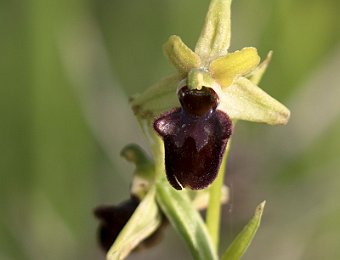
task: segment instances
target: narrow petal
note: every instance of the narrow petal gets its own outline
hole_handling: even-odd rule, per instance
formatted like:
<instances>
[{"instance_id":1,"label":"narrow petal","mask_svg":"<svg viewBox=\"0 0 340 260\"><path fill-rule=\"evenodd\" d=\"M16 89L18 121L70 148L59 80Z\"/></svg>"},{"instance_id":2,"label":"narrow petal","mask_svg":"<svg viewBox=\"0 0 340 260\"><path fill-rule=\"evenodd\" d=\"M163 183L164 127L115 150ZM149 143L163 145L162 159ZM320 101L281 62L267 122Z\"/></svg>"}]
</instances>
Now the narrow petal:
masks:
<instances>
[{"instance_id":1,"label":"narrow petal","mask_svg":"<svg viewBox=\"0 0 340 260\"><path fill-rule=\"evenodd\" d=\"M227 113L232 120L238 120L236 119L265 123L273 125L280 124L286 124L290 116L290 111L283 105L254 84L249 80L243 77L240 77L229 87L224 90L224 95L221 99L218 109L219 109Z\"/></svg>"},{"instance_id":2,"label":"narrow petal","mask_svg":"<svg viewBox=\"0 0 340 260\"><path fill-rule=\"evenodd\" d=\"M255 68L260 62L260 58L257 52L256 48L248 47L225 56L217 59L211 62L209 69L213 77L222 87L226 87L231 85L235 77L247 74Z\"/></svg>"},{"instance_id":3,"label":"narrow petal","mask_svg":"<svg viewBox=\"0 0 340 260\"><path fill-rule=\"evenodd\" d=\"M264 61L262 61L260 65L256 67L256 69L251 72L247 77L251 82L257 85L261 80L270 62L272 57L273 51L269 51Z\"/></svg>"},{"instance_id":4,"label":"narrow petal","mask_svg":"<svg viewBox=\"0 0 340 260\"><path fill-rule=\"evenodd\" d=\"M165 54L169 60L171 64L173 64L181 75L186 75L192 68L196 68L200 66L200 57L187 46L184 44L180 37L176 36L177 35L172 35L164 45L163 48Z\"/></svg>"},{"instance_id":5,"label":"narrow petal","mask_svg":"<svg viewBox=\"0 0 340 260\"><path fill-rule=\"evenodd\" d=\"M202 30L201 34L196 46L195 51L203 60L208 61L216 57L226 55L230 44L230 14L231 0L212 0L209 7L208 13L206 17L204 26Z\"/></svg>"}]
</instances>

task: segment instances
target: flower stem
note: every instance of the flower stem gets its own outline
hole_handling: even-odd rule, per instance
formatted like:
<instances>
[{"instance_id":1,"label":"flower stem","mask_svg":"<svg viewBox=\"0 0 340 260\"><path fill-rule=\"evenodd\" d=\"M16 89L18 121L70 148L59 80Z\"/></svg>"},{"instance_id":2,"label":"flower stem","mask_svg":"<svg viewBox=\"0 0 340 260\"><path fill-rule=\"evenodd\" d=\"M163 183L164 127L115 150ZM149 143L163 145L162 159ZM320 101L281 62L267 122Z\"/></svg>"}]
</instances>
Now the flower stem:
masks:
<instances>
[{"instance_id":1,"label":"flower stem","mask_svg":"<svg viewBox=\"0 0 340 260\"><path fill-rule=\"evenodd\" d=\"M220 220L221 214L221 193L223 184L227 158L231 142L231 138L227 145L219 171L217 179L214 182L209 189L209 204L207 209L206 224L209 232L211 236L213 243L218 251L219 239Z\"/></svg>"}]
</instances>

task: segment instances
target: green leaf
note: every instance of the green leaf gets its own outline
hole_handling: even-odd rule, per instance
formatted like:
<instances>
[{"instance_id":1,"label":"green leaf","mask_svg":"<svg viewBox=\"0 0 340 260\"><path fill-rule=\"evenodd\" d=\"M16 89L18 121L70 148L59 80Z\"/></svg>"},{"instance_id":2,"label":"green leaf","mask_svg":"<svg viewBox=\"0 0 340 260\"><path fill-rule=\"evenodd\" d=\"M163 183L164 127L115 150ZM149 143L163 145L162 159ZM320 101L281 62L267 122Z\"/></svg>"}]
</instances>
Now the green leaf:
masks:
<instances>
[{"instance_id":1,"label":"green leaf","mask_svg":"<svg viewBox=\"0 0 340 260\"><path fill-rule=\"evenodd\" d=\"M228 248L223 255L221 259L224 260L237 260L241 258L242 256L246 251L253 239L257 231L260 224L261 219L265 204L265 201L258 205L255 211L255 215L253 217L240 233L237 236Z\"/></svg>"},{"instance_id":2,"label":"green leaf","mask_svg":"<svg viewBox=\"0 0 340 260\"><path fill-rule=\"evenodd\" d=\"M182 42L181 38L175 35L172 35L164 45L163 48L165 54L169 60L171 64L173 64L181 75L185 75L193 68L197 68L200 66L201 60L200 62L200 57L187 46Z\"/></svg>"},{"instance_id":3,"label":"green leaf","mask_svg":"<svg viewBox=\"0 0 340 260\"><path fill-rule=\"evenodd\" d=\"M141 202L131 217L128 222L120 233L112 246L109 251L107 255L107 259L110 260L125 259L128 254L143 240L149 236L160 226L161 220L160 212L155 199L155 188L152 188Z\"/></svg>"},{"instance_id":4,"label":"green leaf","mask_svg":"<svg viewBox=\"0 0 340 260\"><path fill-rule=\"evenodd\" d=\"M229 87L223 89L224 93L223 97L221 97L221 102L218 109L220 109L228 114L231 119L242 120L265 123L273 125L280 124L285 124L288 122L290 115L290 111L283 105L275 99L270 96L260 88L254 84L248 79L244 77L240 77L234 81L234 83Z\"/></svg>"},{"instance_id":5,"label":"green leaf","mask_svg":"<svg viewBox=\"0 0 340 260\"><path fill-rule=\"evenodd\" d=\"M219 56L223 56L227 54L230 43L230 29L231 25L230 16L230 12L231 0L212 0L209 7L208 13L206 17L204 26L202 30L201 34L196 46L195 51L204 61L209 61Z\"/></svg>"},{"instance_id":6,"label":"green leaf","mask_svg":"<svg viewBox=\"0 0 340 260\"><path fill-rule=\"evenodd\" d=\"M157 193L156 197L158 202L164 213L180 235L181 235L189 247L194 259L211 260L217 259L217 255L205 225L201 217L194 207L185 190L183 191L178 191L171 187L166 180L161 180L157 185Z\"/></svg>"}]
</instances>

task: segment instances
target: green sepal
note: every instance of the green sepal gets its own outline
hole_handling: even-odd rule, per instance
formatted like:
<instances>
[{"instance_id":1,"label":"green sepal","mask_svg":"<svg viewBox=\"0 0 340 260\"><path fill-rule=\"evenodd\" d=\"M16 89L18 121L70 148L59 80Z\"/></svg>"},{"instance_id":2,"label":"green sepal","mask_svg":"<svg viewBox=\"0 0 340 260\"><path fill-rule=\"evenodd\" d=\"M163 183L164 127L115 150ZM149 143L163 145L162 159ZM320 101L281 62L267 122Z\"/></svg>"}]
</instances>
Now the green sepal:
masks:
<instances>
[{"instance_id":1,"label":"green sepal","mask_svg":"<svg viewBox=\"0 0 340 260\"><path fill-rule=\"evenodd\" d=\"M210 4L209 8L201 34L197 42L196 46L195 51L201 58L203 62L207 63L216 57L223 56L227 54L230 43L231 23L230 14L231 0L212 0Z\"/></svg>"},{"instance_id":2,"label":"green sepal","mask_svg":"<svg viewBox=\"0 0 340 260\"><path fill-rule=\"evenodd\" d=\"M157 196L156 194L157 201L163 212L171 223L172 225L186 242L191 252L194 259L205 260L207 259L212 260L218 259L217 255L208 232L202 218L194 207L186 191L178 191L169 185L167 181L164 179L157 184Z\"/></svg>"},{"instance_id":3,"label":"green sepal","mask_svg":"<svg viewBox=\"0 0 340 260\"><path fill-rule=\"evenodd\" d=\"M131 105L134 112L138 119L148 119L153 118L157 116L163 112L167 111L175 107L180 107L176 91L182 76L176 74L176 75L169 76L162 79L158 82L153 85L149 88L142 94L133 96L130 100Z\"/></svg>"},{"instance_id":4,"label":"green sepal","mask_svg":"<svg viewBox=\"0 0 340 260\"><path fill-rule=\"evenodd\" d=\"M219 109L227 113L232 120L242 120L265 123L273 125L281 124L285 124L288 122L290 115L290 111L283 105L275 99L270 96L260 88L254 84L248 79L244 77L240 77L234 81L233 85L224 89L223 88L224 94L218 108Z\"/></svg>"},{"instance_id":5,"label":"green sepal","mask_svg":"<svg viewBox=\"0 0 340 260\"><path fill-rule=\"evenodd\" d=\"M147 194L141 202L131 217L118 236L107 254L107 260L116 260L125 259L134 248L142 241L146 238L150 236L160 226L161 222L161 217L159 209L156 202L155 195L155 188L151 188Z\"/></svg>"},{"instance_id":6,"label":"green sepal","mask_svg":"<svg viewBox=\"0 0 340 260\"><path fill-rule=\"evenodd\" d=\"M237 236L222 256L221 260L237 260L241 258L243 254L244 254L251 243L260 225L261 219L263 212L265 204L265 201L258 205L255 211L255 215L253 217L249 222Z\"/></svg>"}]
</instances>

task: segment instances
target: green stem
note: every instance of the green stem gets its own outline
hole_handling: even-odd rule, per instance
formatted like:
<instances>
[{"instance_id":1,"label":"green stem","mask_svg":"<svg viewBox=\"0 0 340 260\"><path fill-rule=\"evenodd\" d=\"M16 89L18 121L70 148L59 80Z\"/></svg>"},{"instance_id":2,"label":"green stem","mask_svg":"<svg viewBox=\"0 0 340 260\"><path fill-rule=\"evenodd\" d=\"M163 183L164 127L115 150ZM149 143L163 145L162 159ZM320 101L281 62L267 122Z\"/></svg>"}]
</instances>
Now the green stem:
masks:
<instances>
[{"instance_id":1,"label":"green stem","mask_svg":"<svg viewBox=\"0 0 340 260\"><path fill-rule=\"evenodd\" d=\"M218 249L219 241L219 230L220 226L221 208L221 195L222 187L224 182L224 178L226 163L231 142L231 139L230 139L226 148L218 174L217 178L214 182L209 189L209 202L207 210L206 223L209 232L216 249Z\"/></svg>"}]
</instances>

